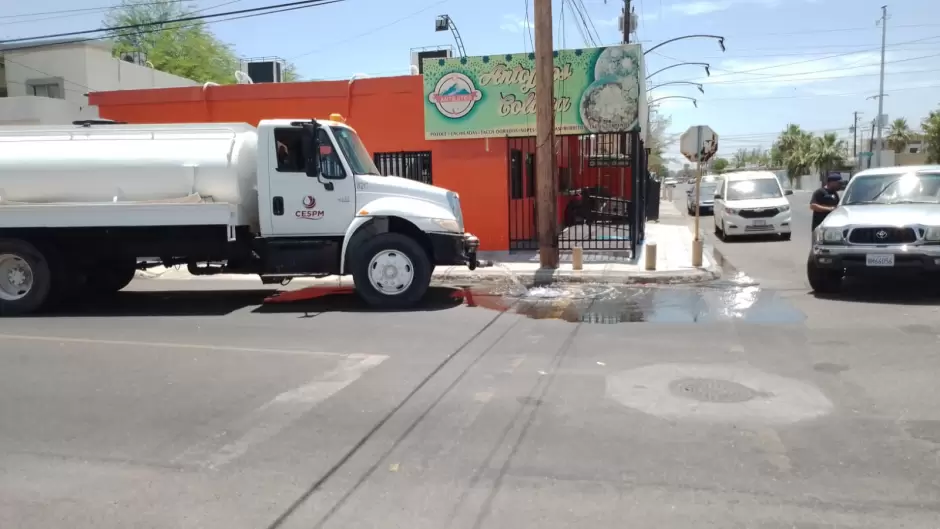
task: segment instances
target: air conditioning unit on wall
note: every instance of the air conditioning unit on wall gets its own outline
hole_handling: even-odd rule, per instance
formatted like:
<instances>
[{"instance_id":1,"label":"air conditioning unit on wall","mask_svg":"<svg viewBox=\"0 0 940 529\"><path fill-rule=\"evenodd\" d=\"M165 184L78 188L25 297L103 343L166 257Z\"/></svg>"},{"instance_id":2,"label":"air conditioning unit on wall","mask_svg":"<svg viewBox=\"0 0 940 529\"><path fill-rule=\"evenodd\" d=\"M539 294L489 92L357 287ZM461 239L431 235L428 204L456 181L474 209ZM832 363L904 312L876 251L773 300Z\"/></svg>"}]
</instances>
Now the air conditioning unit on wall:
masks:
<instances>
[{"instance_id":1,"label":"air conditioning unit on wall","mask_svg":"<svg viewBox=\"0 0 940 529\"><path fill-rule=\"evenodd\" d=\"M440 46L436 47L416 48L411 49L411 66L418 68L418 73L423 73L423 68L422 64L423 60L428 59L450 58L453 57L453 48L450 46Z\"/></svg>"},{"instance_id":2,"label":"air conditioning unit on wall","mask_svg":"<svg viewBox=\"0 0 940 529\"><path fill-rule=\"evenodd\" d=\"M241 71L248 75L254 83L279 83L283 82L283 74L285 67L285 61L277 57L264 57L266 58L248 59L241 60Z\"/></svg>"}]
</instances>

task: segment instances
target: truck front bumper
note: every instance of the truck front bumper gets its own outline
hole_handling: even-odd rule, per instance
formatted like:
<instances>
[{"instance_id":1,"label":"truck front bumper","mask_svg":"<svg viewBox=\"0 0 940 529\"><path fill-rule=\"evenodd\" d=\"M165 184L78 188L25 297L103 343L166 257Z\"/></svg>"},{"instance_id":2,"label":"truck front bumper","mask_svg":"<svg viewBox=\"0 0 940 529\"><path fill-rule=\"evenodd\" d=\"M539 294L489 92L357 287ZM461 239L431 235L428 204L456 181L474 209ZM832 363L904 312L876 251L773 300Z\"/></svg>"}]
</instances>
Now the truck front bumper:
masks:
<instances>
[{"instance_id":1,"label":"truck front bumper","mask_svg":"<svg viewBox=\"0 0 940 529\"><path fill-rule=\"evenodd\" d=\"M429 233L432 246L434 264L450 266L457 265L467 265L470 270L474 270L479 264L477 256L479 245L479 239L470 233L458 234L451 234Z\"/></svg>"},{"instance_id":2,"label":"truck front bumper","mask_svg":"<svg viewBox=\"0 0 940 529\"><path fill-rule=\"evenodd\" d=\"M916 271L923 271L936 272L940 271L940 245L904 245L880 247L868 246L824 245L814 244L812 252L812 258L815 265L820 268L871 272L876 273L908 273ZM894 255L893 266L874 266L869 263L869 255L873 256Z\"/></svg>"}]
</instances>

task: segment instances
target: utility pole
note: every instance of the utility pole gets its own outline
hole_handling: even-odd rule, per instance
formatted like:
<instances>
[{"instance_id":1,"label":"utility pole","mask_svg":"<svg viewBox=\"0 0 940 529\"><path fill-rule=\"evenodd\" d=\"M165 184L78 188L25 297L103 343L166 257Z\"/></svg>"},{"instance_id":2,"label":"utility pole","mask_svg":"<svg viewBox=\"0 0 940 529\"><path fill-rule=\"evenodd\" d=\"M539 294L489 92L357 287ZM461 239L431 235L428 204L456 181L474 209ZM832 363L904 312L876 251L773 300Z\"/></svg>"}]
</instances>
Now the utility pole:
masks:
<instances>
[{"instance_id":1,"label":"utility pole","mask_svg":"<svg viewBox=\"0 0 940 529\"><path fill-rule=\"evenodd\" d=\"M875 127L876 129L878 119L877 118L872 121L872 126L870 143L870 147L871 151L875 151L875 146L874 142L875 134ZM872 168L872 157L869 157L868 168Z\"/></svg>"},{"instance_id":2,"label":"utility pole","mask_svg":"<svg viewBox=\"0 0 940 529\"><path fill-rule=\"evenodd\" d=\"M886 23L888 18L886 6L882 6L882 16L880 20L882 28L881 60L880 69L880 81L878 101L878 113L876 117L877 135L877 149L874 154L876 162L875 167L881 167L882 135L882 124L884 93L885 59L886 35Z\"/></svg>"},{"instance_id":3,"label":"utility pole","mask_svg":"<svg viewBox=\"0 0 940 529\"><path fill-rule=\"evenodd\" d=\"M852 130L853 134L853 158L857 160L858 158L857 148L858 142L857 131L859 115L859 111L854 111L854 118Z\"/></svg>"},{"instance_id":4,"label":"utility pole","mask_svg":"<svg viewBox=\"0 0 940 529\"><path fill-rule=\"evenodd\" d=\"M624 0L623 27L623 43L629 43L630 30L631 22L631 0Z\"/></svg>"},{"instance_id":5,"label":"utility pole","mask_svg":"<svg viewBox=\"0 0 940 529\"><path fill-rule=\"evenodd\" d=\"M554 154L554 110L553 106L554 70L552 31L552 0L535 0L534 5L535 44L536 110L536 213L539 248L540 267L544 268L557 269L559 262L557 231L557 222L554 171L556 160Z\"/></svg>"}]
</instances>

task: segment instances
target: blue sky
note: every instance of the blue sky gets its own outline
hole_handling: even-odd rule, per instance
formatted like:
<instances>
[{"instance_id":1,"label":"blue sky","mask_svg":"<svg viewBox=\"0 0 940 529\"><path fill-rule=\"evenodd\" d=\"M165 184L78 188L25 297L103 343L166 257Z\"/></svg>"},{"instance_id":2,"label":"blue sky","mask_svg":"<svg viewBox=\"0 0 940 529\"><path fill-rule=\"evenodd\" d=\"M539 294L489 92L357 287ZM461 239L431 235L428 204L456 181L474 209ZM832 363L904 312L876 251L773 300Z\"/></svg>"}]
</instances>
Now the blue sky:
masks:
<instances>
[{"instance_id":1,"label":"blue sky","mask_svg":"<svg viewBox=\"0 0 940 529\"><path fill-rule=\"evenodd\" d=\"M881 30L876 24L883 0L633 0L640 18L637 37L646 48L670 38L695 33L725 35L727 51L723 54L713 40L688 40L669 44L647 55L647 73L682 60L711 63L711 78L695 66L677 67L652 78L651 85L674 81L703 82L705 95L690 86L669 86L653 90L651 98L678 94L697 98L697 110L688 100L664 100L659 109L673 118L671 132L680 133L690 125L707 124L719 133L720 155L730 156L737 148L769 147L778 132L791 122L818 133L833 131L849 139L854 110L861 112L860 130L876 116L877 101L868 97L877 94ZM276 55L294 61L303 76L313 79L341 79L357 73L377 76L408 73L410 48L454 44L450 33L434 33L434 16L447 12L460 30L469 56L532 50L526 22L526 10L531 21L533 0L348 0L337 4L256 18L212 24L214 32L244 57ZM927 111L940 107L940 19L934 17L936 0L906 0L889 5L885 111L889 118L905 117L916 130ZM0 16L0 38L13 38L97 27L101 19L109 0L33 0L5 8ZM582 0L603 45L620 43L617 20L622 0ZM559 21L563 0L553 0L556 48L585 46L568 6L563 33ZM264 6L289 0L202 0L190 3L200 8L228 4L208 12ZM89 8L81 13L18 16L34 13Z\"/></svg>"}]
</instances>

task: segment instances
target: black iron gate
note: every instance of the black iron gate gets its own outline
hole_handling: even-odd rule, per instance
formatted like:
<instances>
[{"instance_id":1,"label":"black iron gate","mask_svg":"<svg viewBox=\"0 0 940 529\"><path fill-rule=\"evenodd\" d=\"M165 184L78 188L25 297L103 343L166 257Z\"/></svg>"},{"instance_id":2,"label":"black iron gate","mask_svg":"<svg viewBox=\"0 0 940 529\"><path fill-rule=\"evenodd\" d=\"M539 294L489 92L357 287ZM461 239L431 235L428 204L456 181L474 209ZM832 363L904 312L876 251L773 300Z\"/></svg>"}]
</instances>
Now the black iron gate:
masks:
<instances>
[{"instance_id":1,"label":"black iron gate","mask_svg":"<svg viewBox=\"0 0 940 529\"><path fill-rule=\"evenodd\" d=\"M414 180L428 184L432 184L432 173L431 152L427 151L421 152L383 152L374 154L374 161L381 174L401 177Z\"/></svg>"},{"instance_id":2,"label":"black iron gate","mask_svg":"<svg viewBox=\"0 0 940 529\"><path fill-rule=\"evenodd\" d=\"M642 240L645 215L644 200L636 198L646 196L646 156L638 132L556 136L554 172L557 216L556 245L562 252L578 247L587 250L631 251L631 256L636 255L637 241ZM535 167L536 141L534 137L508 138L509 222L510 250L534 250L538 248L535 199L536 191Z\"/></svg>"}]
</instances>

